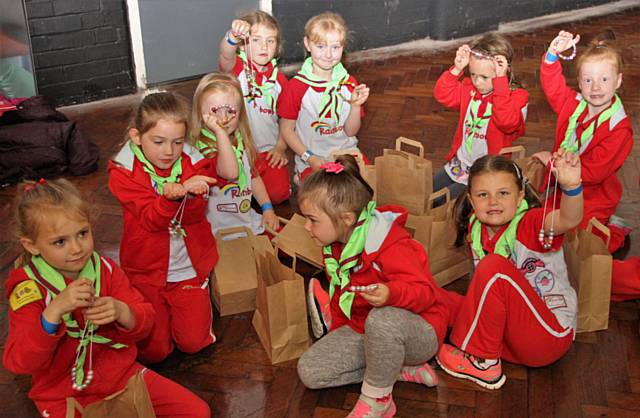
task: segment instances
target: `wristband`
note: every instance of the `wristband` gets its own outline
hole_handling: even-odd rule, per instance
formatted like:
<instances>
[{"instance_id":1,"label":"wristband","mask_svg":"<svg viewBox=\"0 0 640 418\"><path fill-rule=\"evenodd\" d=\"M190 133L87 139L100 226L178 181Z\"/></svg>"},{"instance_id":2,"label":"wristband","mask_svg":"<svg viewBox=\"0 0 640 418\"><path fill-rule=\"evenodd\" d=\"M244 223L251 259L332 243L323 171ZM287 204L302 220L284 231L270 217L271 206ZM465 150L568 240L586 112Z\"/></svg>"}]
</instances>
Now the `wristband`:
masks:
<instances>
[{"instance_id":1,"label":"wristband","mask_svg":"<svg viewBox=\"0 0 640 418\"><path fill-rule=\"evenodd\" d=\"M240 41L236 42L235 42L231 39L230 34L228 31L225 38L227 43L232 46L237 46L241 43Z\"/></svg>"},{"instance_id":2,"label":"wristband","mask_svg":"<svg viewBox=\"0 0 640 418\"><path fill-rule=\"evenodd\" d=\"M558 55L554 54L553 54L550 52L548 50L545 56L545 60L552 63L558 60Z\"/></svg>"},{"instance_id":3,"label":"wristband","mask_svg":"<svg viewBox=\"0 0 640 418\"><path fill-rule=\"evenodd\" d=\"M268 202L261 205L261 209L263 213L269 210L273 210L273 205L269 202Z\"/></svg>"},{"instance_id":4,"label":"wristband","mask_svg":"<svg viewBox=\"0 0 640 418\"><path fill-rule=\"evenodd\" d=\"M43 314L41 314L41 324L43 329L47 334L52 335L56 334L60 324L52 323L50 322L45 319Z\"/></svg>"},{"instance_id":5,"label":"wristband","mask_svg":"<svg viewBox=\"0 0 640 418\"><path fill-rule=\"evenodd\" d=\"M566 195L572 197L579 195L583 191L582 184L579 184L578 186L573 189L569 190L567 190L563 188L561 188L562 192Z\"/></svg>"},{"instance_id":6,"label":"wristband","mask_svg":"<svg viewBox=\"0 0 640 418\"><path fill-rule=\"evenodd\" d=\"M302 160L302 161L306 163L310 157L314 155L314 153L309 149L308 149L300 156Z\"/></svg>"}]
</instances>

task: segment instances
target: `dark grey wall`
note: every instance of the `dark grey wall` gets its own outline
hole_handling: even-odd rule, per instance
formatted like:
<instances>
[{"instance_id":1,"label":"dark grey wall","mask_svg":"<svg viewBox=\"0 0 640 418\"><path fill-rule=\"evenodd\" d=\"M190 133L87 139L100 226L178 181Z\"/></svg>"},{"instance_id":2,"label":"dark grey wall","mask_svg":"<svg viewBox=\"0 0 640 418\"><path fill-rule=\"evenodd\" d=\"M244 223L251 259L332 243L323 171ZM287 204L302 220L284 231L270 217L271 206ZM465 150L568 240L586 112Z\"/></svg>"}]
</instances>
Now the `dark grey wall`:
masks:
<instances>
[{"instance_id":1,"label":"dark grey wall","mask_svg":"<svg viewBox=\"0 0 640 418\"><path fill-rule=\"evenodd\" d=\"M26 6L35 65L35 71L39 93L51 98L57 105L87 102L130 93L136 90L132 67L128 26L125 0L26 0Z\"/></svg>"},{"instance_id":2,"label":"dark grey wall","mask_svg":"<svg viewBox=\"0 0 640 418\"><path fill-rule=\"evenodd\" d=\"M496 29L499 23L519 20L564 11L582 8L604 3L612 2L612 0L407 0L273 0L273 14L279 20L283 34L285 51L283 62L300 61L304 55L302 40L304 33L304 23L312 16L327 10L331 10L341 14L346 21L352 36L348 50L354 51L396 44L407 41L428 37L432 39L443 40L476 34Z\"/></svg>"}]
</instances>

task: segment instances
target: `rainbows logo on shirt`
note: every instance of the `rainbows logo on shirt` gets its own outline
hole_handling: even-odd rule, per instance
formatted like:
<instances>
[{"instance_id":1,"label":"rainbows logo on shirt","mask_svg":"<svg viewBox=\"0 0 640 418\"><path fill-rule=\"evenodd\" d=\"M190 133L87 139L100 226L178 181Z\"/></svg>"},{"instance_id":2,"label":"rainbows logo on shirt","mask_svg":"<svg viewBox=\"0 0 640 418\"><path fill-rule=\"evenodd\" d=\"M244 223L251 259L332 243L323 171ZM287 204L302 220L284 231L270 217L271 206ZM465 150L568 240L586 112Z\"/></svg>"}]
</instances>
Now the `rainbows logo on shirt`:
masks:
<instances>
[{"instance_id":1,"label":"rainbows logo on shirt","mask_svg":"<svg viewBox=\"0 0 640 418\"><path fill-rule=\"evenodd\" d=\"M313 128L317 133L320 129L327 128L332 128L330 127L332 126L325 122L316 121L311 124L311 128Z\"/></svg>"},{"instance_id":2,"label":"rainbows logo on shirt","mask_svg":"<svg viewBox=\"0 0 640 418\"><path fill-rule=\"evenodd\" d=\"M239 194L240 190L238 185L236 184L238 183L229 183L221 188L221 192L226 196L229 193L233 193L234 189L236 192L236 194Z\"/></svg>"}]
</instances>

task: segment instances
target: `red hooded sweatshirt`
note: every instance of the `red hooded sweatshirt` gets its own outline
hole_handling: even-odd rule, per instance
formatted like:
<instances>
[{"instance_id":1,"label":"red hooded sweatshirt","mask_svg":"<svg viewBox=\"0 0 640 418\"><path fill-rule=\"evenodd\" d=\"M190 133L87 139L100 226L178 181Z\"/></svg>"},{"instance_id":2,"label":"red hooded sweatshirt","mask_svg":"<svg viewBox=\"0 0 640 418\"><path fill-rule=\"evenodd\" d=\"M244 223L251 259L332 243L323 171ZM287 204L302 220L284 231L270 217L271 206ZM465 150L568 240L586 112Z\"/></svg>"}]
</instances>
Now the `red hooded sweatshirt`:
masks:
<instances>
[{"instance_id":1,"label":"red hooded sweatshirt","mask_svg":"<svg viewBox=\"0 0 640 418\"><path fill-rule=\"evenodd\" d=\"M386 306L392 306L408 310L419 315L433 327L438 337L439 343L443 341L450 317L456 313L463 296L438 288L429 269L427 256L422 245L411 237L404 227L407 217L406 209L398 206L383 206L374 211L363 251L358 264L350 273L351 285L364 286L376 283L384 283L389 289L389 296ZM336 286L330 306L332 318L332 331L346 324L359 333L363 333L366 318L373 306L357 293L353 302L350 320L339 307L339 300L341 293L340 287ZM335 259L339 261L343 243L333 243L332 252Z\"/></svg>"}]
</instances>

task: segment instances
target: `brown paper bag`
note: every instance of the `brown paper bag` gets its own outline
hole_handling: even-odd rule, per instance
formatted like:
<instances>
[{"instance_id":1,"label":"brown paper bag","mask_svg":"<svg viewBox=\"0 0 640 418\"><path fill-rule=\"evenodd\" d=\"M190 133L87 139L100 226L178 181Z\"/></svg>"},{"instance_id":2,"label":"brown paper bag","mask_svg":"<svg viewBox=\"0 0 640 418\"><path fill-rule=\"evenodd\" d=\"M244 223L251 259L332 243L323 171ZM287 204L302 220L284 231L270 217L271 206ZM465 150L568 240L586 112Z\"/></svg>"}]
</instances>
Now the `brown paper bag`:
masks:
<instances>
[{"instance_id":1,"label":"brown paper bag","mask_svg":"<svg viewBox=\"0 0 640 418\"><path fill-rule=\"evenodd\" d=\"M332 161L339 155L348 154L354 156L359 167L360 173L363 178L369 185L373 189L374 193L373 199L375 200L376 196L376 170L374 165L369 165L365 164L363 156L360 150L356 148L350 149L338 150L331 153L331 157Z\"/></svg>"},{"instance_id":2,"label":"brown paper bag","mask_svg":"<svg viewBox=\"0 0 640 418\"><path fill-rule=\"evenodd\" d=\"M145 369L137 373L130 378L125 388L115 393L108 396L102 400L92 403L83 408L74 398L67 398L67 405L66 418L73 418L77 409L83 417L94 418L110 418L114 417L123 418L153 418L156 416L154 412L153 407L143 376Z\"/></svg>"},{"instance_id":3,"label":"brown paper bag","mask_svg":"<svg viewBox=\"0 0 640 418\"><path fill-rule=\"evenodd\" d=\"M396 150L385 149L382 156L375 158L376 182L376 201L380 206L390 204L404 206L411 215L424 215L428 210L428 201L433 190L432 163L424 158L424 149L422 143L401 137L396 140ZM419 150L418 155L412 154L401 150L403 145L413 146Z\"/></svg>"},{"instance_id":4,"label":"brown paper bag","mask_svg":"<svg viewBox=\"0 0 640 418\"><path fill-rule=\"evenodd\" d=\"M298 358L306 351L309 346L310 340L308 331L306 301L303 278L295 272L296 262L296 257L291 268L285 266L279 261L274 252L266 252L262 254L256 254L258 262L258 286L255 311L252 322L258 336L272 364Z\"/></svg>"},{"instance_id":5,"label":"brown paper bag","mask_svg":"<svg viewBox=\"0 0 640 418\"><path fill-rule=\"evenodd\" d=\"M406 226L416 240L423 244L428 256L430 270L438 285L442 287L468 274L471 268L471 260L465 247L454 247L456 232L452 211L454 202L450 198L449 190L445 188L432 194L429 200L429 215L409 215ZM433 201L444 196L446 204L432 209Z\"/></svg>"},{"instance_id":6,"label":"brown paper bag","mask_svg":"<svg viewBox=\"0 0 640 418\"><path fill-rule=\"evenodd\" d=\"M563 249L570 280L577 292L578 300L578 306L577 333L608 329L609 312L611 289L612 257L608 250L610 235L609 229L593 217L585 230L578 228L565 234ZM599 237L592 233L593 226L597 228L608 238L606 243Z\"/></svg>"},{"instance_id":7,"label":"brown paper bag","mask_svg":"<svg viewBox=\"0 0 640 418\"><path fill-rule=\"evenodd\" d=\"M323 259L322 248L315 243L304 228L305 218L295 213L290 220L280 218L280 222L286 225L279 231L274 231L268 228L268 232L274 236L272 244L291 257L297 257L318 268L323 269Z\"/></svg>"},{"instance_id":8,"label":"brown paper bag","mask_svg":"<svg viewBox=\"0 0 640 418\"><path fill-rule=\"evenodd\" d=\"M545 174L546 174L545 167L537 158L530 157L526 157L526 151L524 147L520 145L516 146L503 148L500 152L500 154L512 154L512 158L522 170L524 175L528 180L534 190L538 191L544 180Z\"/></svg>"},{"instance_id":9,"label":"brown paper bag","mask_svg":"<svg viewBox=\"0 0 640 418\"><path fill-rule=\"evenodd\" d=\"M252 232L246 227L220 229L216 235L216 242L219 255L219 260L211 276L212 283L211 290L212 301L222 316L230 315L255 310L255 305L257 282L257 273L255 259L253 251L253 240L259 239L252 236ZM241 235L232 239L225 239L225 237L235 236Z\"/></svg>"}]
</instances>

